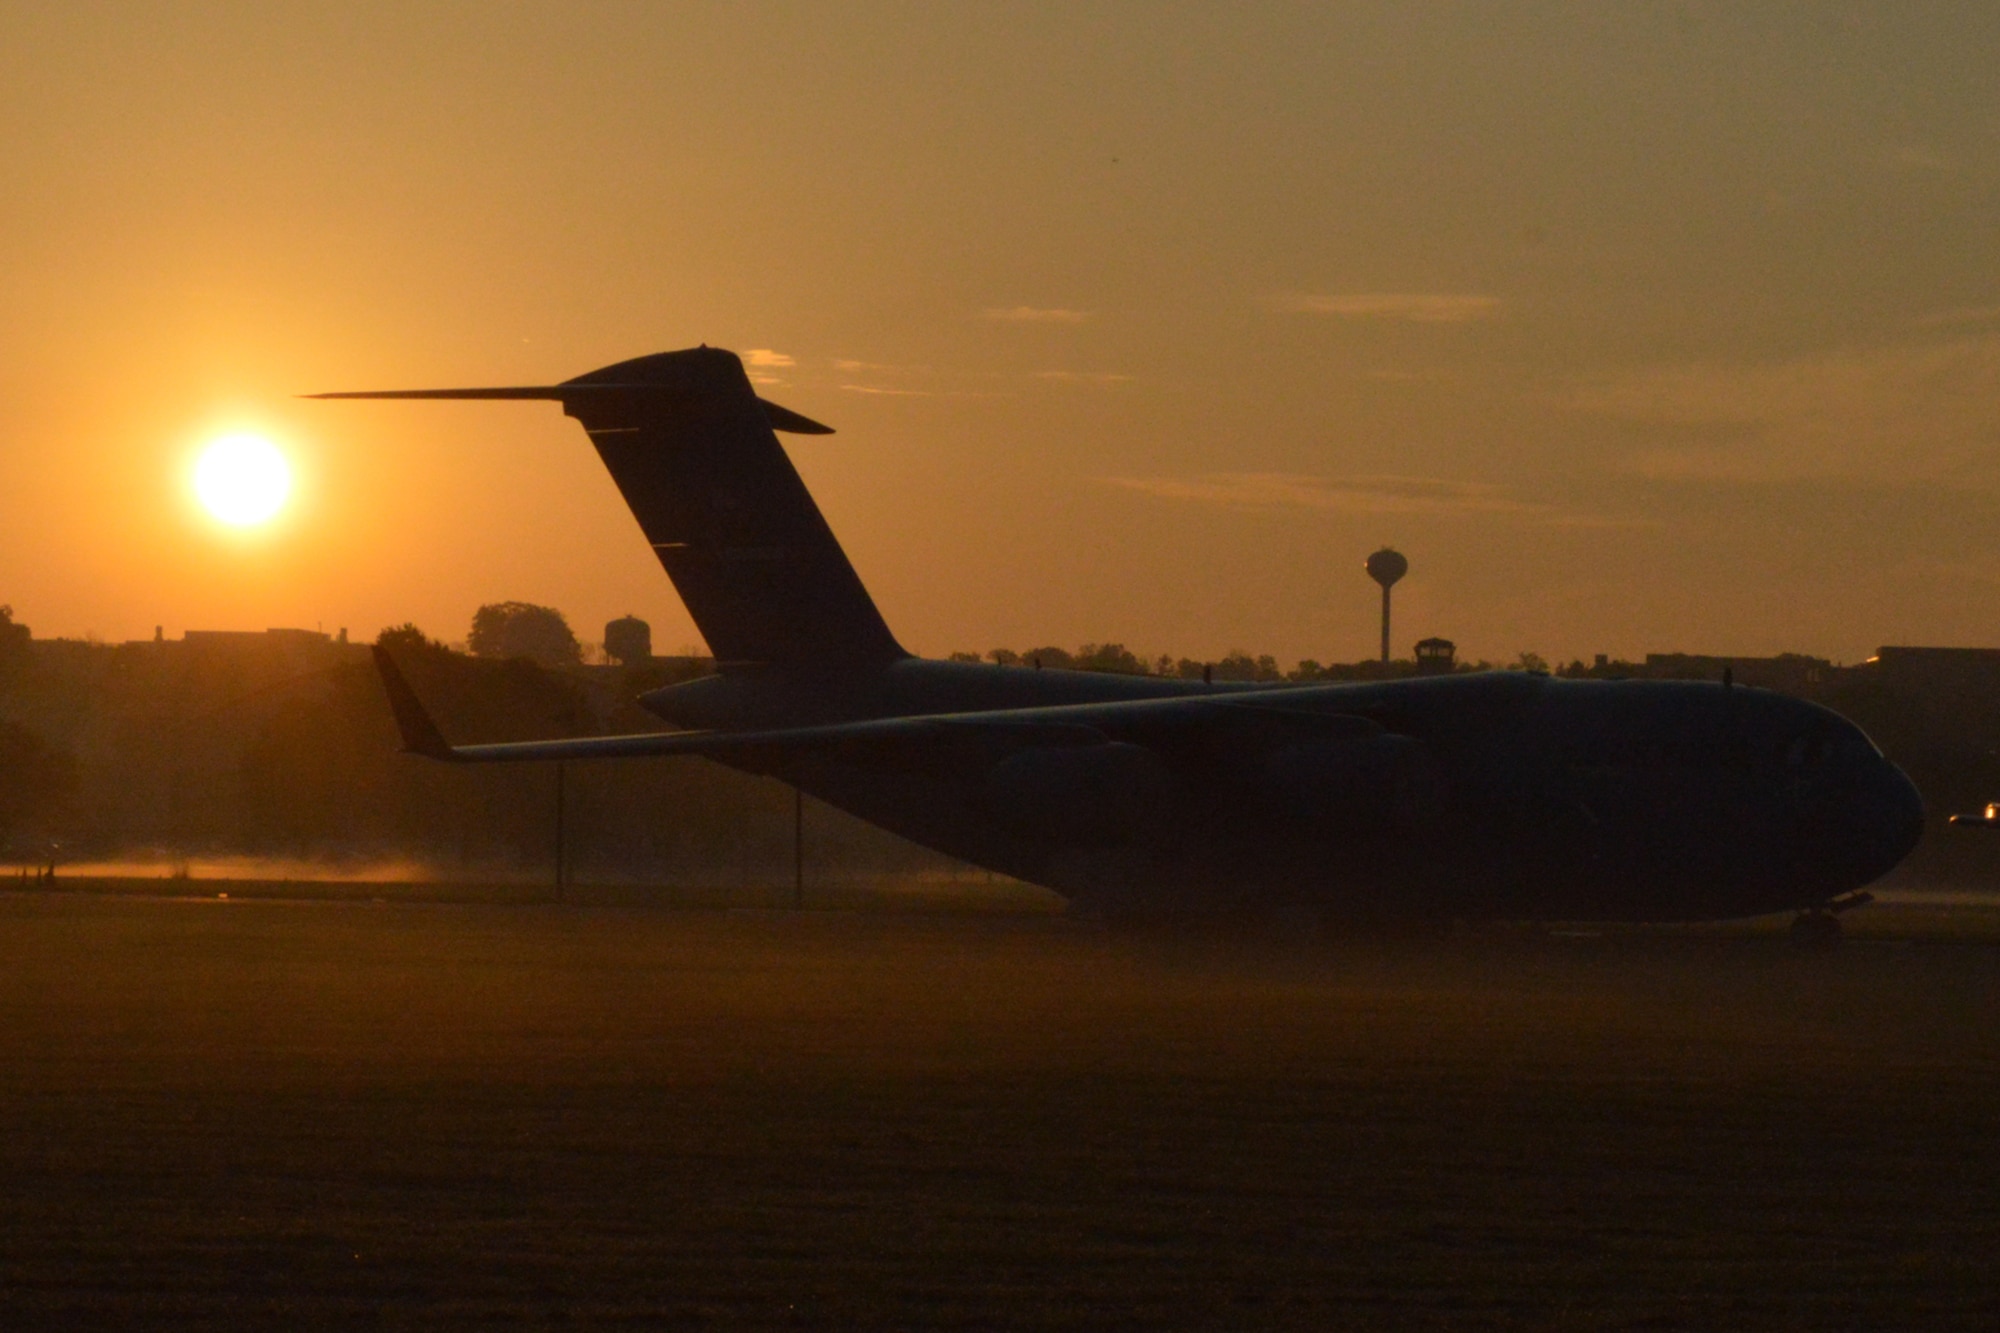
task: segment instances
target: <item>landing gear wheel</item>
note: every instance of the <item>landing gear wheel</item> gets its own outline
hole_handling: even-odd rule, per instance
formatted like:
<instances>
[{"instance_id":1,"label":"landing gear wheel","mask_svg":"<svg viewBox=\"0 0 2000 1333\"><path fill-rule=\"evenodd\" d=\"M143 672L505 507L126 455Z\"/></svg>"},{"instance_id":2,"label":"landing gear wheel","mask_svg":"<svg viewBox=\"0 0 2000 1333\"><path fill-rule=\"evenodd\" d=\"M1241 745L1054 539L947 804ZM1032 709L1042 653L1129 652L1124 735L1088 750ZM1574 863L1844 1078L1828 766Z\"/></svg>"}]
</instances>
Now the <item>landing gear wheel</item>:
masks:
<instances>
[{"instance_id":1,"label":"landing gear wheel","mask_svg":"<svg viewBox=\"0 0 2000 1333\"><path fill-rule=\"evenodd\" d=\"M1802 912L1789 927L1789 935L1794 947L1812 950L1830 950L1840 945L1844 930L1837 916L1824 910Z\"/></svg>"}]
</instances>

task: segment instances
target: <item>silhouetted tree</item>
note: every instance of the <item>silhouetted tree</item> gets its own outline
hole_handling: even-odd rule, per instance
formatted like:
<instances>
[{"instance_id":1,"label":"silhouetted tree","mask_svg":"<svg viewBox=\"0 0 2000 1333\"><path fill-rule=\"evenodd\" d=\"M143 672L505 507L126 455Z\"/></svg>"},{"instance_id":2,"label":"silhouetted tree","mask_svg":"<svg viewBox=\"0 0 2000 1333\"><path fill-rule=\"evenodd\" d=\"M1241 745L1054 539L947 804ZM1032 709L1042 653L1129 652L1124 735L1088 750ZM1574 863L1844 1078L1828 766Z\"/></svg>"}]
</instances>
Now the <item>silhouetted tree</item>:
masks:
<instances>
[{"instance_id":1,"label":"silhouetted tree","mask_svg":"<svg viewBox=\"0 0 2000 1333\"><path fill-rule=\"evenodd\" d=\"M1148 673L1147 665L1120 643L1085 644L1070 662L1073 669L1121 674L1143 675Z\"/></svg>"},{"instance_id":2,"label":"silhouetted tree","mask_svg":"<svg viewBox=\"0 0 2000 1333\"><path fill-rule=\"evenodd\" d=\"M50 745L32 730L12 722L0 721L0 846L35 827L36 823L54 812L72 795L78 783L74 758Z\"/></svg>"},{"instance_id":3,"label":"silhouetted tree","mask_svg":"<svg viewBox=\"0 0 2000 1333\"><path fill-rule=\"evenodd\" d=\"M1263 655L1254 658L1240 650L1233 650L1213 666L1213 679L1229 681L1272 682L1281 681L1283 677L1273 656Z\"/></svg>"},{"instance_id":4,"label":"silhouetted tree","mask_svg":"<svg viewBox=\"0 0 2000 1333\"><path fill-rule=\"evenodd\" d=\"M518 602L505 602L481 606L474 615L467 645L475 656L489 658L526 658L546 667L574 666L581 662L581 646L561 613L553 608Z\"/></svg>"},{"instance_id":5,"label":"silhouetted tree","mask_svg":"<svg viewBox=\"0 0 2000 1333\"><path fill-rule=\"evenodd\" d=\"M446 654L451 651L444 643L426 636L414 623L407 622L402 625L384 629L378 633L375 643L389 650L399 661L427 655Z\"/></svg>"},{"instance_id":6,"label":"silhouetted tree","mask_svg":"<svg viewBox=\"0 0 2000 1333\"><path fill-rule=\"evenodd\" d=\"M963 651L954 651L948 655L947 660L955 662L978 663L982 660L981 655L975 652Z\"/></svg>"}]
</instances>

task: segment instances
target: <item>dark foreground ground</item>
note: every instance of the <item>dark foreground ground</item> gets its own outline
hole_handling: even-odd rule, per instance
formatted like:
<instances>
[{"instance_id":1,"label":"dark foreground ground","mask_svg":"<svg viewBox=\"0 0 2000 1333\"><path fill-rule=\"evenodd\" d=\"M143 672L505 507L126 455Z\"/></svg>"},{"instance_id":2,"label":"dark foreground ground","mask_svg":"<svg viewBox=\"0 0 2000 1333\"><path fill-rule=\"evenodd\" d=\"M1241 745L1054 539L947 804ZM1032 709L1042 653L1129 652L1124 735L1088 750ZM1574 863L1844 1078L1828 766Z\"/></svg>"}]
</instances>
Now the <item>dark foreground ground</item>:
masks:
<instances>
[{"instance_id":1,"label":"dark foreground ground","mask_svg":"<svg viewBox=\"0 0 2000 1333\"><path fill-rule=\"evenodd\" d=\"M2000 1318L2000 930L1977 908L1878 914L1872 939L1817 957L1760 934L1646 934L1570 939L1503 931L1442 942L1295 947L1122 938L1050 917L806 914L19 895L0 897L0 1326L789 1327L1994 1328Z\"/></svg>"}]
</instances>

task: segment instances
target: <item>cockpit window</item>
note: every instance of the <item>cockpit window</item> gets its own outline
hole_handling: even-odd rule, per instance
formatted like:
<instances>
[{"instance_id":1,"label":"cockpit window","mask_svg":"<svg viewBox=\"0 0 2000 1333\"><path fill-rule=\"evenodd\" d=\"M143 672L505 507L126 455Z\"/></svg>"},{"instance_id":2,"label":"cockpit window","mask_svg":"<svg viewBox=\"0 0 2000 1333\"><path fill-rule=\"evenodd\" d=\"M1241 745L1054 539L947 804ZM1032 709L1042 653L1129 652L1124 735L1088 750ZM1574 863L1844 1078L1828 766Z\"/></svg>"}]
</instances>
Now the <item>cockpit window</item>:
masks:
<instances>
[{"instance_id":1,"label":"cockpit window","mask_svg":"<svg viewBox=\"0 0 2000 1333\"><path fill-rule=\"evenodd\" d=\"M1820 767L1843 753L1857 753L1867 744L1857 737L1849 736L1829 729L1811 731L1793 736L1782 746L1782 759L1786 766L1794 769Z\"/></svg>"}]
</instances>

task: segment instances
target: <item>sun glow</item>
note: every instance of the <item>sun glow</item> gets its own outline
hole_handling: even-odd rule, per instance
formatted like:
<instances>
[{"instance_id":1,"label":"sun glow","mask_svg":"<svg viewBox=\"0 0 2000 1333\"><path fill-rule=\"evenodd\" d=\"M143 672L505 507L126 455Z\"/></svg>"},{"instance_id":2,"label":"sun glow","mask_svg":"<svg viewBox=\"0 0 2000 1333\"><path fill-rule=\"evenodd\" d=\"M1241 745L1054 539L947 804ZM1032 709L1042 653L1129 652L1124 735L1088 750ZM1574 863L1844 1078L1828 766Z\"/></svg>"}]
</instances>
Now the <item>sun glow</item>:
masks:
<instances>
[{"instance_id":1,"label":"sun glow","mask_svg":"<svg viewBox=\"0 0 2000 1333\"><path fill-rule=\"evenodd\" d=\"M194 467L193 488L202 506L216 519L232 526L247 527L265 523L275 516L291 493L292 473L283 453L269 440L257 434L237 433L216 438L204 449Z\"/></svg>"}]
</instances>

